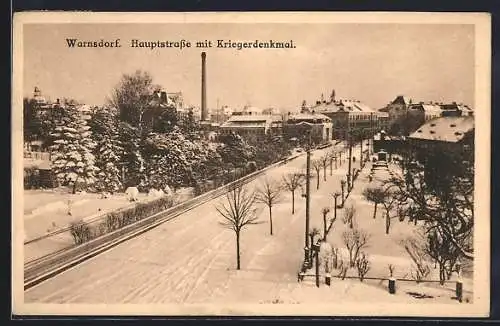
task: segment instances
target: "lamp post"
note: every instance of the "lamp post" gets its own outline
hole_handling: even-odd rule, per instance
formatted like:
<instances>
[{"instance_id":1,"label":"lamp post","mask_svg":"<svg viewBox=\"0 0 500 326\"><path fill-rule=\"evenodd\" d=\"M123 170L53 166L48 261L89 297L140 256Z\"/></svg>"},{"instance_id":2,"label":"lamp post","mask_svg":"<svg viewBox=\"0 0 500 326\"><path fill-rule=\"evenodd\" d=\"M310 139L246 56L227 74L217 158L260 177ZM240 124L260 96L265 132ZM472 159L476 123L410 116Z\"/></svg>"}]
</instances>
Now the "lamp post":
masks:
<instances>
[{"instance_id":1,"label":"lamp post","mask_svg":"<svg viewBox=\"0 0 500 326\"><path fill-rule=\"evenodd\" d=\"M349 189L351 181L351 171L352 153L352 136L351 132L349 132L348 137L348 147L349 145L348 151L349 155L348 160L348 168L347 179L347 183L348 189Z\"/></svg>"},{"instance_id":2,"label":"lamp post","mask_svg":"<svg viewBox=\"0 0 500 326\"><path fill-rule=\"evenodd\" d=\"M310 154L311 146L311 134L309 129L306 133L308 139L308 143L306 149L306 191L302 195L306 200L306 205L305 228L305 235L304 258L304 262L303 266L305 269L310 268L311 264L310 257L309 230L310 212L310 167L311 163L310 160L311 152Z\"/></svg>"}]
</instances>

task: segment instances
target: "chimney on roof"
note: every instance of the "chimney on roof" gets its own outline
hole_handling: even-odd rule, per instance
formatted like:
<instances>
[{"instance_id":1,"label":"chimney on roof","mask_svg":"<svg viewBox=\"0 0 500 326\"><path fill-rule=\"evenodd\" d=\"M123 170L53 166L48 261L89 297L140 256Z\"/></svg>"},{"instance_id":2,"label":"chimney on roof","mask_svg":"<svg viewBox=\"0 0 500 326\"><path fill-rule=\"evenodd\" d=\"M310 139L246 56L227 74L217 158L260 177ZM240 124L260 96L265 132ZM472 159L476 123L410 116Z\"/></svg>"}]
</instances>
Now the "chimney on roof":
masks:
<instances>
[{"instance_id":1,"label":"chimney on roof","mask_svg":"<svg viewBox=\"0 0 500 326\"><path fill-rule=\"evenodd\" d=\"M201 76L201 120L206 122L208 114L206 104L206 52L202 52L201 55L201 63L202 67Z\"/></svg>"}]
</instances>

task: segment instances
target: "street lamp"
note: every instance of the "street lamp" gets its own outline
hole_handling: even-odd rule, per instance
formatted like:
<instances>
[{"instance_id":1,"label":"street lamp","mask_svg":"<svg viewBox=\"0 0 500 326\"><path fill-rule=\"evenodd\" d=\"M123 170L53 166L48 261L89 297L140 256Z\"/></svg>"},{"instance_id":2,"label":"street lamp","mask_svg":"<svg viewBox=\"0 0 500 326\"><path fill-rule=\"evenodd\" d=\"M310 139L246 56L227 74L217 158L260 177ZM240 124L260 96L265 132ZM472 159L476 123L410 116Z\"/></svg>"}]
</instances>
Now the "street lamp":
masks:
<instances>
[{"instance_id":1,"label":"street lamp","mask_svg":"<svg viewBox=\"0 0 500 326\"><path fill-rule=\"evenodd\" d=\"M351 181L351 170L352 152L352 133L350 130L348 133L348 143L349 149L348 154L349 152L348 163L347 179L347 183L348 189L349 189Z\"/></svg>"},{"instance_id":2,"label":"street lamp","mask_svg":"<svg viewBox=\"0 0 500 326\"><path fill-rule=\"evenodd\" d=\"M311 134L310 130L306 130L306 137L308 137L308 143L306 149L306 186L305 193L302 194L302 197L305 197L306 201L305 232L304 260L303 268L311 268L310 254L309 233L310 209L310 164L311 166L310 160L311 152L310 154L311 148Z\"/></svg>"}]
</instances>

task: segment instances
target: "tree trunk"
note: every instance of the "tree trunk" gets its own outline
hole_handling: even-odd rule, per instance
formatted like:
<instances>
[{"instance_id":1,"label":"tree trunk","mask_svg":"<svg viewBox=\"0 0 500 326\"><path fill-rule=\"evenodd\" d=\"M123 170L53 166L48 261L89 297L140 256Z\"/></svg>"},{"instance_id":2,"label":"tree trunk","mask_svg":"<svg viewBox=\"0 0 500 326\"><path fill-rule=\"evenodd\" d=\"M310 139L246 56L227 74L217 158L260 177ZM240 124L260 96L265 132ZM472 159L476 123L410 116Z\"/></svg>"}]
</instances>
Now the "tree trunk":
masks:
<instances>
[{"instance_id":1,"label":"tree trunk","mask_svg":"<svg viewBox=\"0 0 500 326\"><path fill-rule=\"evenodd\" d=\"M272 206L269 206L269 212L270 228L270 235L273 235L273 228L272 213Z\"/></svg>"},{"instance_id":2,"label":"tree trunk","mask_svg":"<svg viewBox=\"0 0 500 326\"><path fill-rule=\"evenodd\" d=\"M324 171L323 176L323 180L326 181L326 173L327 175L326 166L325 164L323 171L324 169L323 173Z\"/></svg>"},{"instance_id":3,"label":"tree trunk","mask_svg":"<svg viewBox=\"0 0 500 326\"><path fill-rule=\"evenodd\" d=\"M72 194L76 194L77 182L78 177L74 182L72 189Z\"/></svg>"},{"instance_id":4,"label":"tree trunk","mask_svg":"<svg viewBox=\"0 0 500 326\"><path fill-rule=\"evenodd\" d=\"M320 181L320 174L318 170L317 175L317 191L319 189Z\"/></svg>"},{"instance_id":5,"label":"tree trunk","mask_svg":"<svg viewBox=\"0 0 500 326\"><path fill-rule=\"evenodd\" d=\"M375 203L374 208L373 219L377 218L376 217L377 209L377 205L379 204Z\"/></svg>"},{"instance_id":6,"label":"tree trunk","mask_svg":"<svg viewBox=\"0 0 500 326\"><path fill-rule=\"evenodd\" d=\"M236 241L237 265L237 270L240 270L240 236L239 232L236 232Z\"/></svg>"},{"instance_id":7,"label":"tree trunk","mask_svg":"<svg viewBox=\"0 0 500 326\"><path fill-rule=\"evenodd\" d=\"M323 240L325 240L326 242L327 232L327 227L326 214L323 214L323 221L324 233Z\"/></svg>"},{"instance_id":8,"label":"tree trunk","mask_svg":"<svg viewBox=\"0 0 500 326\"><path fill-rule=\"evenodd\" d=\"M390 220L389 213L386 213L386 234L389 234L390 224Z\"/></svg>"},{"instance_id":9,"label":"tree trunk","mask_svg":"<svg viewBox=\"0 0 500 326\"><path fill-rule=\"evenodd\" d=\"M444 285L446 277L445 274L444 264L441 260L439 263L439 273L440 285Z\"/></svg>"},{"instance_id":10,"label":"tree trunk","mask_svg":"<svg viewBox=\"0 0 500 326\"><path fill-rule=\"evenodd\" d=\"M334 175L333 174L333 160L331 160L330 163L330 176Z\"/></svg>"},{"instance_id":11,"label":"tree trunk","mask_svg":"<svg viewBox=\"0 0 500 326\"><path fill-rule=\"evenodd\" d=\"M292 216L294 213L294 191L292 191Z\"/></svg>"}]
</instances>

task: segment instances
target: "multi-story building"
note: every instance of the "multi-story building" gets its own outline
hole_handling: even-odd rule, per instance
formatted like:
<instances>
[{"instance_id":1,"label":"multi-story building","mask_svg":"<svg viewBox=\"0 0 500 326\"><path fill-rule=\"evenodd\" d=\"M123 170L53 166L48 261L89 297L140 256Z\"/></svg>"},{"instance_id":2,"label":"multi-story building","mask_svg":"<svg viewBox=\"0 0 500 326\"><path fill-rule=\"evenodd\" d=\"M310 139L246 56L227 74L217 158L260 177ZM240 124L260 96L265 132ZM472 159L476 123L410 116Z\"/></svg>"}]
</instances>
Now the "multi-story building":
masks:
<instances>
[{"instance_id":1,"label":"multi-story building","mask_svg":"<svg viewBox=\"0 0 500 326\"><path fill-rule=\"evenodd\" d=\"M268 135L281 135L283 127L283 118L279 115L267 115L246 113L248 114L234 114L225 122L220 127L220 132L223 134L233 132L242 136L251 135L262 137Z\"/></svg>"},{"instance_id":2,"label":"multi-story building","mask_svg":"<svg viewBox=\"0 0 500 326\"><path fill-rule=\"evenodd\" d=\"M380 129L379 122L379 112L375 111L365 104L357 100L351 100L345 99L335 100L335 98L331 98L330 101L318 101L316 105L310 109L314 112L322 113L331 119L333 127L333 139L347 139L352 131L364 130L365 132L373 134Z\"/></svg>"},{"instance_id":3,"label":"multi-story building","mask_svg":"<svg viewBox=\"0 0 500 326\"><path fill-rule=\"evenodd\" d=\"M408 137L410 146L417 155L417 160L420 152L424 157L427 150L432 149L438 150L440 149L457 150L462 150L473 144L474 140L474 116L449 116L447 117L442 117L430 120L423 125Z\"/></svg>"},{"instance_id":4,"label":"multi-story building","mask_svg":"<svg viewBox=\"0 0 500 326\"><path fill-rule=\"evenodd\" d=\"M317 143L328 141L332 139L332 120L327 116L320 113L312 112L310 113L297 113L295 114L289 113L283 128L283 133L287 139L303 139L309 132L311 136L311 140Z\"/></svg>"},{"instance_id":5,"label":"multi-story building","mask_svg":"<svg viewBox=\"0 0 500 326\"><path fill-rule=\"evenodd\" d=\"M389 122L389 114L386 112L379 111L378 113L377 111L378 121L378 129L380 129L380 131L387 131L389 127L390 123Z\"/></svg>"},{"instance_id":6,"label":"multi-story building","mask_svg":"<svg viewBox=\"0 0 500 326\"><path fill-rule=\"evenodd\" d=\"M436 103L427 103L421 102L417 104L412 104L408 107L407 112L409 119L416 119L425 122L442 116L442 110L440 105Z\"/></svg>"},{"instance_id":7,"label":"multi-story building","mask_svg":"<svg viewBox=\"0 0 500 326\"><path fill-rule=\"evenodd\" d=\"M400 118L406 115L407 111L409 107L412 103L412 99L406 96L402 95L398 95L397 97L384 108L379 111L386 112L389 114L389 123L391 124L393 123Z\"/></svg>"},{"instance_id":8,"label":"multi-story building","mask_svg":"<svg viewBox=\"0 0 500 326\"><path fill-rule=\"evenodd\" d=\"M466 105L462 104L458 104L455 102L450 103L452 104L441 104L442 114L440 115L444 117L449 116L472 116L475 114L474 113L473 109Z\"/></svg>"}]
</instances>

